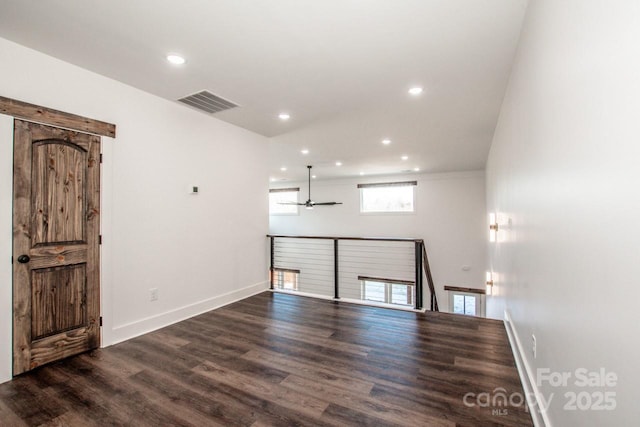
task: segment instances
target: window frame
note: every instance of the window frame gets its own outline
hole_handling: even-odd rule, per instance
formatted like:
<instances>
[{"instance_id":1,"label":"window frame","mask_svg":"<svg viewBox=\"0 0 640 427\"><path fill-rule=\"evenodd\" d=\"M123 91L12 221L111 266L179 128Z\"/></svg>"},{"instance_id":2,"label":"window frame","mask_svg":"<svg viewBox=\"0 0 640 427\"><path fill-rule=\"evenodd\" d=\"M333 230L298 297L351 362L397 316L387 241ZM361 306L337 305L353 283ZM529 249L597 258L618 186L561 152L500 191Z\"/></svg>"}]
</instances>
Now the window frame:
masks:
<instances>
[{"instance_id":1,"label":"window frame","mask_svg":"<svg viewBox=\"0 0 640 427\"><path fill-rule=\"evenodd\" d=\"M448 289L449 297L449 312L453 314L457 314L461 315L479 317L485 317L485 294L478 292L466 292L458 290L454 290ZM459 313L454 312L454 304L455 296L462 296L466 312L466 301L464 301L464 297L473 297L476 299L475 308L475 314Z\"/></svg>"},{"instance_id":2,"label":"window frame","mask_svg":"<svg viewBox=\"0 0 640 427\"><path fill-rule=\"evenodd\" d=\"M417 181L401 181L399 182L385 182L379 183L357 184L357 187L359 191L359 211L360 215L415 215L417 211L417 200L416 193ZM412 187L412 210L408 211L392 210L363 211L364 190L371 188L379 188L381 187L387 188L400 187Z\"/></svg>"},{"instance_id":3,"label":"window frame","mask_svg":"<svg viewBox=\"0 0 640 427\"><path fill-rule=\"evenodd\" d=\"M279 268L273 268L270 272L270 283L274 290L287 291L299 291L300 281L299 283L300 270L295 269ZM285 281L283 276L288 273L293 274L294 282L292 288L285 288L284 285ZM282 287L279 286L281 283Z\"/></svg>"},{"instance_id":4,"label":"window frame","mask_svg":"<svg viewBox=\"0 0 640 427\"><path fill-rule=\"evenodd\" d=\"M269 216L295 216L300 214L300 205L291 205L295 207L295 212L272 212L271 207L272 203L271 202L271 194L280 193L295 193L295 200L291 200L299 204L299 198L300 190L299 186L294 188L281 188L269 189Z\"/></svg>"},{"instance_id":5,"label":"window frame","mask_svg":"<svg viewBox=\"0 0 640 427\"><path fill-rule=\"evenodd\" d=\"M415 307L415 283L412 281L364 276L358 276L358 281L359 279L361 289L360 296L362 301L367 301L379 304L385 304L390 306L405 307ZM368 282L384 285L384 301L374 300L366 298L366 288ZM409 300L406 304L394 303L393 300L393 286L395 285L404 286L408 288L411 288L407 294Z\"/></svg>"}]
</instances>

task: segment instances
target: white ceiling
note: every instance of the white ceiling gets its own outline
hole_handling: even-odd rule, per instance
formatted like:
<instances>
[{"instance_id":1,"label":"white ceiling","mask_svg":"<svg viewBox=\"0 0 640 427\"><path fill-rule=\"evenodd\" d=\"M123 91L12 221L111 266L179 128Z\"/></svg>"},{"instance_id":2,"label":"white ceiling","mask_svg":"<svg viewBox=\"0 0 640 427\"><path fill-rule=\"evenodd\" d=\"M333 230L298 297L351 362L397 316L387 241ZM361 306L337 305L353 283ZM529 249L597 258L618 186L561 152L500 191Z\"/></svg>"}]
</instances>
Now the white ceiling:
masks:
<instances>
[{"instance_id":1,"label":"white ceiling","mask_svg":"<svg viewBox=\"0 0 640 427\"><path fill-rule=\"evenodd\" d=\"M527 0L75 0L0 0L0 36L173 101L201 90L208 90L241 106L212 116L270 137L272 179L304 179L307 164L312 164L319 178L399 173L418 166L423 173L483 169L510 71ZM164 57L170 52L180 53L189 61L181 67L168 64ZM425 87L424 93L415 98L406 92L413 84ZM276 117L284 110L292 115L286 123ZM384 137L394 141L386 147L380 143ZM307 156L300 153L302 147L311 150ZM344 163L340 168L333 165L338 159ZM399 159L406 153L410 160Z\"/></svg>"}]
</instances>

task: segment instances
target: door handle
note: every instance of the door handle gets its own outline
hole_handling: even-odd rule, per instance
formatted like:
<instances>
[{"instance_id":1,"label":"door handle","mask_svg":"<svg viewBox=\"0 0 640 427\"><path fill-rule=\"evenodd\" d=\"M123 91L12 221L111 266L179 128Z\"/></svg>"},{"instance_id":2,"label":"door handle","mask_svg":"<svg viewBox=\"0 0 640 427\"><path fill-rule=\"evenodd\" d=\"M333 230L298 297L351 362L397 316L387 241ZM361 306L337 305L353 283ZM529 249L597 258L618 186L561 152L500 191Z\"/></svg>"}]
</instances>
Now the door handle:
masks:
<instances>
[{"instance_id":1,"label":"door handle","mask_svg":"<svg viewBox=\"0 0 640 427\"><path fill-rule=\"evenodd\" d=\"M17 260L18 260L19 263L26 263L30 261L30 257L28 255L24 254L22 255L20 255Z\"/></svg>"}]
</instances>

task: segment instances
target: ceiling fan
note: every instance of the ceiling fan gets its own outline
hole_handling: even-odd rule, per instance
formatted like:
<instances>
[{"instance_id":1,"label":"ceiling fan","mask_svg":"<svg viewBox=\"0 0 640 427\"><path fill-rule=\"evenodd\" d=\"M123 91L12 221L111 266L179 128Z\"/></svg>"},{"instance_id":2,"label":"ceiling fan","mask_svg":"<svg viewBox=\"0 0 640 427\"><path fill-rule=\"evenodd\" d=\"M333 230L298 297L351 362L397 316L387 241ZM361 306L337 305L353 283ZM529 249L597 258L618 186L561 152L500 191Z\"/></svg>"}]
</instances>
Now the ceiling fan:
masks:
<instances>
[{"instance_id":1,"label":"ceiling fan","mask_svg":"<svg viewBox=\"0 0 640 427\"><path fill-rule=\"evenodd\" d=\"M342 204L342 202L316 202L312 201L310 196L311 176L311 170L312 166L308 164L308 197L309 197L307 201L303 203L293 202L282 202L278 204L305 206L306 209L313 209L314 206L318 206L335 205Z\"/></svg>"}]
</instances>

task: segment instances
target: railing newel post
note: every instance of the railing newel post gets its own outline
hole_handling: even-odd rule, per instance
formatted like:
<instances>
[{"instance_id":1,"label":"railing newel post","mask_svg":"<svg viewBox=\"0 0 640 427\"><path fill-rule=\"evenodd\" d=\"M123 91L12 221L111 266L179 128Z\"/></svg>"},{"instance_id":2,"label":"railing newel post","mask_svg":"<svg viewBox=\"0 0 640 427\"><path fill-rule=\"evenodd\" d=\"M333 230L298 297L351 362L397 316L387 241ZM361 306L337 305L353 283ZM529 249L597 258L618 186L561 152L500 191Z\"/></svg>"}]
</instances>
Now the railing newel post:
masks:
<instances>
[{"instance_id":1,"label":"railing newel post","mask_svg":"<svg viewBox=\"0 0 640 427\"><path fill-rule=\"evenodd\" d=\"M274 250L275 244L274 240L275 238L274 236L270 236L270 285L270 289L273 290L274 288Z\"/></svg>"},{"instance_id":2,"label":"railing newel post","mask_svg":"<svg viewBox=\"0 0 640 427\"><path fill-rule=\"evenodd\" d=\"M339 272L339 268L338 247L338 243L339 239L335 238L334 241L334 297L335 299L339 299L339 277L338 279Z\"/></svg>"},{"instance_id":3,"label":"railing newel post","mask_svg":"<svg viewBox=\"0 0 640 427\"><path fill-rule=\"evenodd\" d=\"M415 309L419 311L422 307L422 268L423 270L422 261L422 242L416 239L415 244L415 302Z\"/></svg>"}]
</instances>

